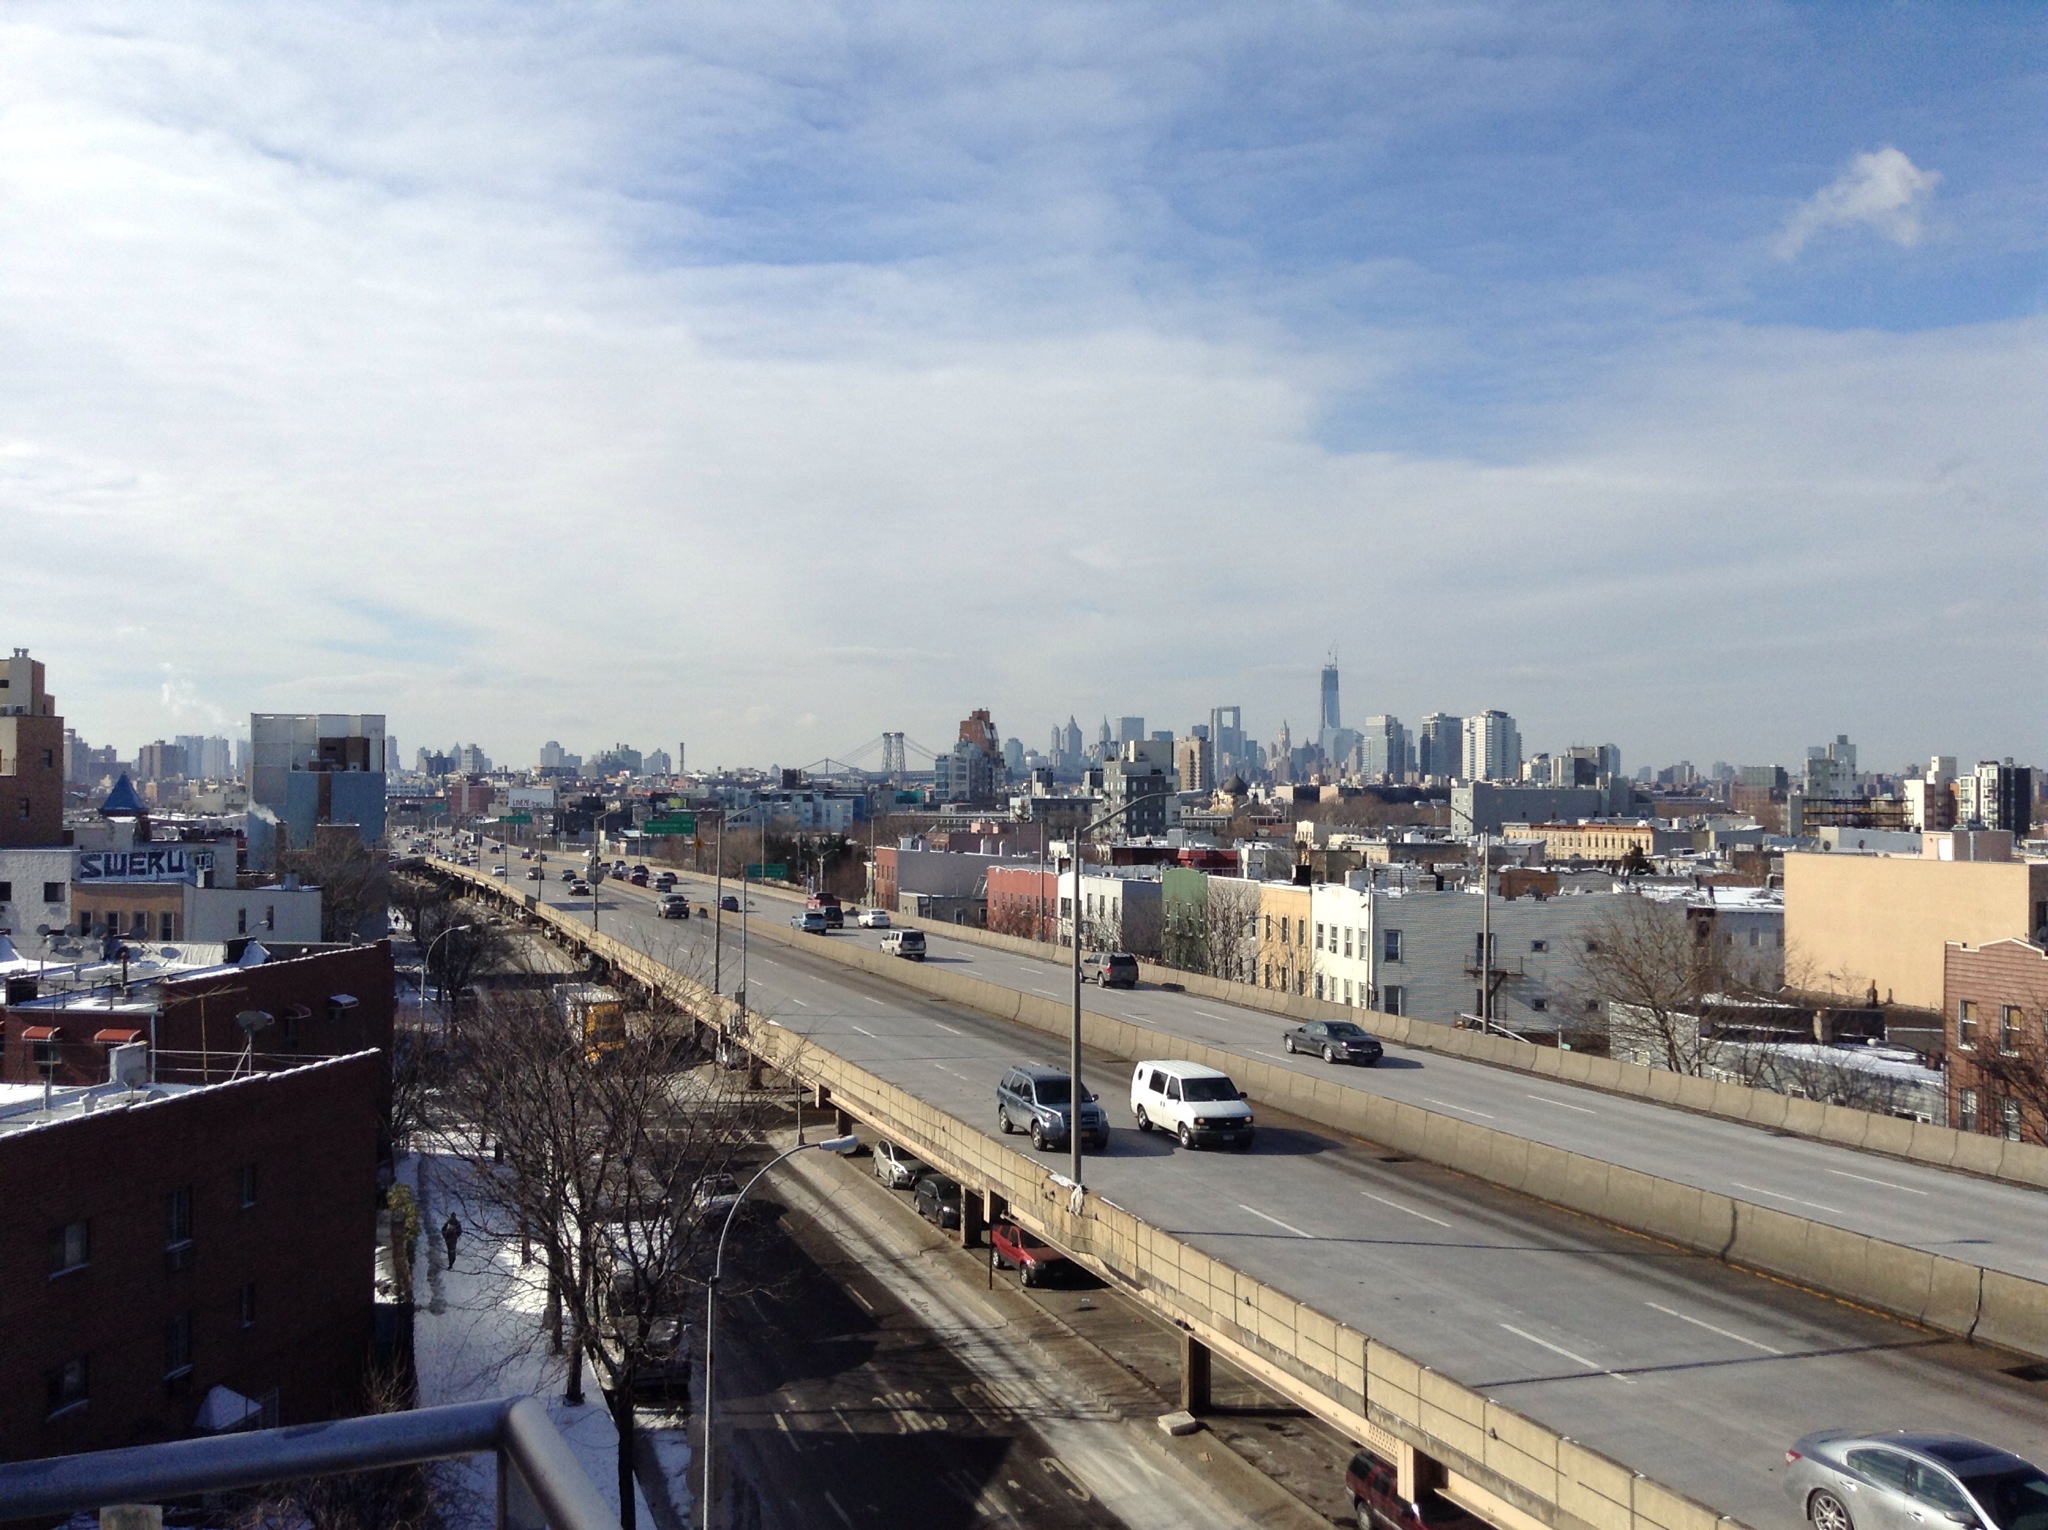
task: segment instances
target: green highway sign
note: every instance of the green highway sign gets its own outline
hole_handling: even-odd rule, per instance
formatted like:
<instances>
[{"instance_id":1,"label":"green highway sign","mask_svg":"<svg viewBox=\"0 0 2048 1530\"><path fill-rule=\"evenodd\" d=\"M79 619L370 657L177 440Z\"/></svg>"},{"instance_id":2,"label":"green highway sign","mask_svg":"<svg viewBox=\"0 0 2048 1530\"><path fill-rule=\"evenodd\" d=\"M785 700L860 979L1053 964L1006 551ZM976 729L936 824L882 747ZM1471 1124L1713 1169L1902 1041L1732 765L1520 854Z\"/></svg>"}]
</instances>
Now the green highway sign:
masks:
<instances>
[{"instance_id":1,"label":"green highway sign","mask_svg":"<svg viewBox=\"0 0 2048 1530\"><path fill-rule=\"evenodd\" d=\"M648 818L641 827L649 835L687 836L695 834L697 828L696 815L692 813L678 813Z\"/></svg>"},{"instance_id":2,"label":"green highway sign","mask_svg":"<svg viewBox=\"0 0 2048 1530\"><path fill-rule=\"evenodd\" d=\"M754 863L746 866L745 871L746 877L756 880L787 880L788 868L786 863L770 863L766 864Z\"/></svg>"},{"instance_id":3,"label":"green highway sign","mask_svg":"<svg viewBox=\"0 0 2048 1530\"><path fill-rule=\"evenodd\" d=\"M530 813L522 812L502 815L495 820L500 823L529 824L533 821Z\"/></svg>"}]
</instances>

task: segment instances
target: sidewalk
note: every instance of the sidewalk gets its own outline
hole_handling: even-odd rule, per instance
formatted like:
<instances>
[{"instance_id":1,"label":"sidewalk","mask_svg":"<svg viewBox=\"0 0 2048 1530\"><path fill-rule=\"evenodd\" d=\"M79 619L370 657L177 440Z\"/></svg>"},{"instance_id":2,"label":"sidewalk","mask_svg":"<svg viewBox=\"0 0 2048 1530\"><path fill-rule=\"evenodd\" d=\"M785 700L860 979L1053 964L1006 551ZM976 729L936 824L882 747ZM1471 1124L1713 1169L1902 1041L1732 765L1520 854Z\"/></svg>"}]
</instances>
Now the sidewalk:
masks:
<instances>
[{"instance_id":1,"label":"sidewalk","mask_svg":"<svg viewBox=\"0 0 2048 1530\"><path fill-rule=\"evenodd\" d=\"M617 1435L593 1370L584 1364L584 1403L573 1407L564 1402L567 1356L550 1355L544 1329L545 1277L541 1263L521 1266L518 1240L496 1241L481 1233L486 1218L468 1205L471 1168L461 1157L431 1151L431 1139L422 1139L429 1150L414 1152L398 1165L398 1179L411 1187L421 1204L420 1260L415 1270L415 1354L421 1407L528 1393L539 1398L604 1500L617 1511ZM680 1424L666 1415L642 1410L636 1506L639 1526L675 1530L689 1522L689 1451ZM486 1455L448 1464L446 1512L455 1530L492 1525L496 1510L496 1462ZM449 1267L439 1229L452 1209L464 1225L453 1268Z\"/></svg>"}]
</instances>

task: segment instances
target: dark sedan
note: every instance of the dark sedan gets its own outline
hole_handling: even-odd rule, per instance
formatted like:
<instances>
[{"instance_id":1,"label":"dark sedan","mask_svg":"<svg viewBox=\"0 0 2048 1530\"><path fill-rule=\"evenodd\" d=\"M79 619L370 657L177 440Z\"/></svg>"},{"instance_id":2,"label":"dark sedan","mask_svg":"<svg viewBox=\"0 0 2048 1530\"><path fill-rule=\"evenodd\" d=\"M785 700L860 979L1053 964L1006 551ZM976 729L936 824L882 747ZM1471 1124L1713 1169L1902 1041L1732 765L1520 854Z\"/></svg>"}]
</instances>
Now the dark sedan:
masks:
<instances>
[{"instance_id":1,"label":"dark sedan","mask_svg":"<svg viewBox=\"0 0 2048 1530\"><path fill-rule=\"evenodd\" d=\"M957 1181L941 1174L928 1174L919 1180L915 1188L915 1203L918 1214L941 1228L956 1228L960 1226L962 1210L962 1188Z\"/></svg>"},{"instance_id":2,"label":"dark sedan","mask_svg":"<svg viewBox=\"0 0 2048 1530\"><path fill-rule=\"evenodd\" d=\"M1287 1053L1306 1053L1320 1056L1329 1063L1346 1062L1368 1066L1376 1065L1383 1057L1383 1047L1378 1039L1352 1021L1318 1021L1304 1023L1283 1033L1283 1043Z\"/></svg>"}]
</instances>

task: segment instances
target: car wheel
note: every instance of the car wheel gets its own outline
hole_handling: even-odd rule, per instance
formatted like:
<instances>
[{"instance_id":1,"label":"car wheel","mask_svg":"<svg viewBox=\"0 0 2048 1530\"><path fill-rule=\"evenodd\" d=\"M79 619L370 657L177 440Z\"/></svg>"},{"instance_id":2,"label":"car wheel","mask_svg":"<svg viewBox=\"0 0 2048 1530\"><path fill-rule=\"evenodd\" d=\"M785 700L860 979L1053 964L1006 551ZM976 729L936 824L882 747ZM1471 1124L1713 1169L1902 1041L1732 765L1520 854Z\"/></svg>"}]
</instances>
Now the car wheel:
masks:
<instances>
[{"instance_id":1,"label":"car wheel","mask_svg":"<svg viewBox=\"0 0 2048 1530\"><path fill-rule=\"evenodd\" d=\"M1007 1114L1006 1107L999 1106L998 1117L999 1130L1005 1135L1014 1134L1015 1128Z\"/></svg>"},{"instance_id":2,"label":"car wheel","mask_svg":"<svg viewBox=\"0 0 2048 1530\"><path fill-rule=\"evenodd\" d=\"M1047 1146L1047 1141L1042 1123L1034 1121L1030 1131L1031 1142L1034 1148L1043 1152Z\"/></svg>"},{"instance_id":3,"label":"car wheel","mask_svg":"<svg viewBox=\"0 0 2048 1530\"><path fill-rule=\"evenodd\" d=\"M1334 1064L1337 1060L1337 1054L1334 1046L1326 1046L1323 1051L1323 1058L1326 1063Z\"/></svg>"},{"instance_id":4,"label":"car wheel","mask_svg":"<svg viewBox=\"0 0 2048 1530\"><path fill-rule=\"evenodd\" d=\"M1135 1122L1138 1129L1142 1132L1148 1133L1153 1129L1152 1124L1144 1108L1140 1105L1135 1112Z\"/></svg>"},{"instance_id":5,"label":"car wheel","mask_svg":"<svg viewBox=\"0 0 2048 1530\"><path fill-rule=\"evenodd\" d=\"M1370 1509L1362 1502L1355 1502L1354 1506L1356 1522L1359 1530L1377 1530L1376 1522Z\"/></svg>"},{"instance_id":6,"label":"car wheel","mask_svg":"<svg viewBox=\"0 0 2048 1530\"><path fill-rule=\"evenodd\" d=\"M1286 1034L1283 1037L1284 1051L1289 1055L1295 1055L1297 1050L1294 1039L1291 1034Z\"/></svg>"},{"instance_id":7,"label":"car wheel","mask_svg":"<svg viewBox=\"0 0 2048 1530\"><path fill-rule=\"evenodd\" d=\"M1845 1505L1832 1492L1820 1491L1813 1494L1808 1503L1808 1517L1815 1530L1854 1530L1853 1521Z\"/></svg>"},{"instance_id":8,"label":"car wheel","mask_svg":"<svg viewBox=\"0 0 2048 1530\"><path fill-rule=\"evenodd\" d=\"M1178 1130L1178 1140L1181 1147L1191 1149L1194 1145L1194 1136L1191 1126L1183 1123Z\"/></svg>"}]
</instances>

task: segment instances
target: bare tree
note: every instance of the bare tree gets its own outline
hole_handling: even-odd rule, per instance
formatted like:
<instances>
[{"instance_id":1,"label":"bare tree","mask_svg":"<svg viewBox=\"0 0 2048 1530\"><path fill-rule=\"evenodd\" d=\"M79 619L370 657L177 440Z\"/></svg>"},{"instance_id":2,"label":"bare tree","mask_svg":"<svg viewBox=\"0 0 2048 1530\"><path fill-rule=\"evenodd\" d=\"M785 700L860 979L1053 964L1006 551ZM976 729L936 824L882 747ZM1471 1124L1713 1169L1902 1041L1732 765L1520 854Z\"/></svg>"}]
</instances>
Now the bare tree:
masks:
<instances>
[{"instance_id":1,"label":"bare tree","mask_svg":"<svg viewBox=\"0 0 2048 1530\"><path fill-rule=\"evenodd\" d=\"M1681 907L1640 896L1617 897L1610 912L1592 924L1582 939L1578 987L1607 1016L1613 1056L1696 1076L1708 1071L1700 1018L1701 999L1716 991L1718 952Z\"/></svg>"},{"instance_id":2,"label":"bare tree","mask_svg":"<svg viewBox=\"0 0 2048 1530\"><path fill-rule=\"evenodd\" d=\"M296 874L305 885L319 887L322 893L322 940L342 943L358 937L372 914L380 919L391 904L391 888L385 852L363 844L352 828L339 827L319 831L309 846L281 851L276 860L279 871Z\"/></svg>"},{"instance_id":3,"label":"bare tree","mask_svg":"<svg viewBox=\"0 0 2048 1530\"><path fill-rule=\"evenodd\" d=\"M690 1017L668 1008L633 1016L623 1046L595 1049L539 994L493 992L474 1024L454 1098L466 1127L494 1146L473 1156L472 1206L491 1233L523 1239L544 1263L550 1284L550 1325L567 1348L572 1389L587 1357L605 1387L618 1435L618 1480L623 1523L633 1527L632 1461L635 1387L644 1369L662 1358L649 1342L655 1318L685 1312L688 1293L702 1290L712 1244L720 1232L732 1165L761 1135L767 1103L744 1089L744 1078L708 1065L695 1043Z\"/></svg>"},{"instance_id":4,"label":"bare tree","mask_svg":"<svg viewBox=\"0 0 2048 1530\"><path fill-rule=\"evenodd\" d=\"M253 1493L231 1520L238 1530L275 1530L282 1526L304 1525L313 1530L442 1530L448 1521L441 1508L441 1471L434 1462L334 1474L280 1484ZM363 1412L373 1414L405 1411L413 1405L408 1382L398 1374L373 1368L364 1382Z\"/></svg>"}]
</instances>

